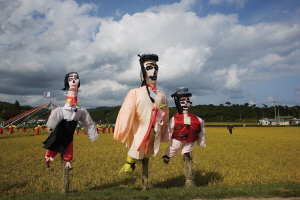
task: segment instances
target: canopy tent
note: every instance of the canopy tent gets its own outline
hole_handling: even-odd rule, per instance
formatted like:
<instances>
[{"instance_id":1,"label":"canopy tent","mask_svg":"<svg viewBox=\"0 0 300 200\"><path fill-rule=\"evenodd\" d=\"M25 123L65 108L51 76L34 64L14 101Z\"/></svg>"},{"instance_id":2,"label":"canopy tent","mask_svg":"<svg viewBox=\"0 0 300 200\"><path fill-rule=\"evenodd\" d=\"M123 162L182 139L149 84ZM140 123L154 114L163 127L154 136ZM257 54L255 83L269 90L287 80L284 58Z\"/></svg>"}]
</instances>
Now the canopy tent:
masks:
<instances>
[{"instance_id":1,"label":"canopy tent","mask_svg":"<svg viewBox=\"0 0 300 200\"><path fill-rule=\"evenodd\" d=\"M56 108L59 107L51 102L38 107L37 107L18 115L10 119L3 122L2 121L2 126L6 127L12 125L19 126L25 123L37 123L39 119L44 119L45 121L46 122L51 112L51 110Z\"/></svg>"}]
</instances>

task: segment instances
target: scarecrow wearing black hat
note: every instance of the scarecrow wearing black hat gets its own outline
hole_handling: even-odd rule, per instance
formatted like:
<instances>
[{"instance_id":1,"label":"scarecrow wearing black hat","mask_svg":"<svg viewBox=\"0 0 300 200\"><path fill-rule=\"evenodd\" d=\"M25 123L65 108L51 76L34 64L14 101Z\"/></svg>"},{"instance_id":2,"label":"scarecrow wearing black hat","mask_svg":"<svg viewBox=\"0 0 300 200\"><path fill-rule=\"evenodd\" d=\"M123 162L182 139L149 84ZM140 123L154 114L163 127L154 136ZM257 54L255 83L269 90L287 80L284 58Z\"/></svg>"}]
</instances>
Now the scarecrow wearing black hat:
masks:
<instances>
[{"instance_id":1,"label":"scarecrow wearing black hat","mask_svg":"<svg viewBox=\"0 0 300 200\"><path fill-rule=\"evenodd\" d=\"M118 140L123 143L127 140L128 155L124 167L120 170L119 175L124 175L127 177L131 176L137 162L141 160L143 164L143 183L144 181L143 191L148 189L147 181L148 175L148 163L149 157L156 155L159 149L160 143L163 140L168 118L169 111L167 99L164 93L156 88L158 69L159 69L157 63L159 59L156 54L140 54L141 78L142 83L141 87L130 90L125 99L120 110L116 121L114 135L114 139Z\"/></svg>"},{"instance_id":2,"label":"scarecrow wearing black hat","mask_svg":"<svg viewBox=\"0 0 300 200\"><path fill-rule=\"evenodd\" d=\"M48 131L52 133L44 142L44 148L47 149L45 156L46 169L50 169L50 163L57 154L61 153L62 157L65 162L65 168L72 169L71 161L73 157L73 137L78 121L82 123L89 137L92 142L98 138L98 136L94 123L87 110L79 106L77 100L78 93L78 89L80 86L80 82L79 77L77 72L70 72L65 76L64 85L65 86L62 90L66 91L66 102L64 107L58 107L52 111L47 122Z\"/></svg>"},{"instance_id":3,"label":"scarecrow wearing black hat","mask_svg":"<svg viewBox=\"0 0 300 200\"><path fill-rule=\"evenodd\" d=\"M168 128L164 138L164 142L169 142L172 137L171 143L166 150L166 154L162 157L164 162L164 163L168 164L171 158L180 150L184 157L185 165L185 174L186 180L185 187L190 188L196 186L193 180L193 176L192 163L193 165L192 156L192 150L196 140L199 147L200 146L206 147L206 138L205 134L204 121L200 118L193 114L188 112L188 109L192 103L189 98L193 95L188 92L188 88L184 87L178 87L176 93L172 94L171 97L174 98L175 104L178 112L173 115L168 124Z\"/></svg>"}]
</instances>

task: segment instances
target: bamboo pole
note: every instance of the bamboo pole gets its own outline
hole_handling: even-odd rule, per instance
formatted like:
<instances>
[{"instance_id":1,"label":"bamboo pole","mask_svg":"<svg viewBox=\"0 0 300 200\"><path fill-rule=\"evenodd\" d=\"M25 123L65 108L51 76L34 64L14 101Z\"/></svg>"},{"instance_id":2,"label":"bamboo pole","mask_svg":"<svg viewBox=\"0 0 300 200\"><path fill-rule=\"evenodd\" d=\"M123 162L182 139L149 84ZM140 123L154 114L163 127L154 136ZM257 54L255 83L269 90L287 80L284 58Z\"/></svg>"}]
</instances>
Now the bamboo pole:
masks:
<instances>
[{"instance_id":1,"label":"bamboo pole","mask_svg":"<svg viewBox=\"0 0 300 200\"><path fill-rule=\"evenodd\" d=\"M142 161L142 190L145 191L149 190L148 176L148 172L149 158L143 158Z\"/></svg>"},{"instance_id":2,"label":"bamboo pole","mask_svg":"<svg viewBox=\"0 0 300 200\"><path fill-rule=\"evenodd\" d=\"M61 193L63 194L67 194L69 191L69 182L70 184L69 175L69 168L67 167L65 167L65 162L62 158L62 171L63 175L62 184L62 189Z\"/></svg>"},{"instance_id":3,"label":"bamboo pole","mask_svg":"<svg viewBox=\"0 0 300 200\"><path fill-rule=\"evenodd\" d=\"M197 187L196 186L196 185L193 179L194 179L193 163L192 158L189 153L185 153L187 154L184 154L185 164L185 176L186 180L185 185L184 187L188 189L193 188Z\"/></svg>"}]
</instances>

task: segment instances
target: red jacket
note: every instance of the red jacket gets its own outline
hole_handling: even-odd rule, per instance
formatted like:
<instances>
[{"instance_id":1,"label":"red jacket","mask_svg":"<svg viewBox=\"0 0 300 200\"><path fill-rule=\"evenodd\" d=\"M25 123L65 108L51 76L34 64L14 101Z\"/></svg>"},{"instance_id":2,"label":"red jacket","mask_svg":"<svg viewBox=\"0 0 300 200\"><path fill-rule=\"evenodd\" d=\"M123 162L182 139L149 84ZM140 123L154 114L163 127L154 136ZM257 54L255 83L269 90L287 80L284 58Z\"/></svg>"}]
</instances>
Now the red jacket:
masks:
<instances>
[{"instance_id":1,"label":"red jacket","mask_svg":"<svg viewBox=\"0 0 300 200\"><path fill-rule=\"evenodd\" d=\"M191 124L189 125L184 124L184 116L183 114L175 113L173 117L174 117L174 120L175 124L172 136L172 138L178 140L182 142L194 142L198 139L198 135L197 135L201 130L201 124L199 120L196 115L192 114L193 113L188 113L188 117L190 117Z\"/></svg>"}]
</instances>

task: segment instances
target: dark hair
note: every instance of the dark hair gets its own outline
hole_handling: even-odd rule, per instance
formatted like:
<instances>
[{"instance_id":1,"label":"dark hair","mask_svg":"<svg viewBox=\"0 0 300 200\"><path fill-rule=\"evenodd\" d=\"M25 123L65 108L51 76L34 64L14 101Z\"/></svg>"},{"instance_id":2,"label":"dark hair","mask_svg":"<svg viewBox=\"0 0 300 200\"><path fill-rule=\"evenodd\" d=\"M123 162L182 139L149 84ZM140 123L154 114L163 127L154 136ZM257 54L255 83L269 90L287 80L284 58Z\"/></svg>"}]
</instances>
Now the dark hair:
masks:
<instances>
[{"instance_id":1,"label":"dark hair","mask_svg":"<svg viewBox=\"0 0 300 200\"><path fill-rule=\"evenodd\" d=\"M69 86L69 80L68 82L69 75L73 73L77 74L78 78L80 77L79 76L77 72L71 72L67 74L66 75L64 81L64 88L61 90L69 90L67 89L71 86ZM80 81L79 79L78 87L79 89L80 85Z\"/></svg>"},{"instance_id":2,"label":"dark hair","mask_svg":"<svg viewBox=\"0 0 300 200\"><path fill-rule=\"evenodd\" d=\"M139 58L142 73L143 79L141 85L142 86L147 85L146 80L146 71L144 67L144 62L148 60L153 60L157 62L159 59L159 57L155 54L142 54L140 55L139 53L140 60ZM154 99L150 96L150 93L148 87L146 87L147 92L151 101L153 102L151 103L154 103Z\"/></svg>"},{"instance_id":3,"label":"dark hair","mask_svg":"<svg viewBox=\"0 0 300 200\"><path fill-rule=\"evenodd\" d=\"M140 54L142 55L137 55L141 58L139 59L142 73L143 77L143 82L142 80L141 86L147 85L146 84L146 71L144 67L144 62L146 62L148 60L153 60L157 62L158 62L159 58L156 54Z\"/></svg>"}]
</instances>

